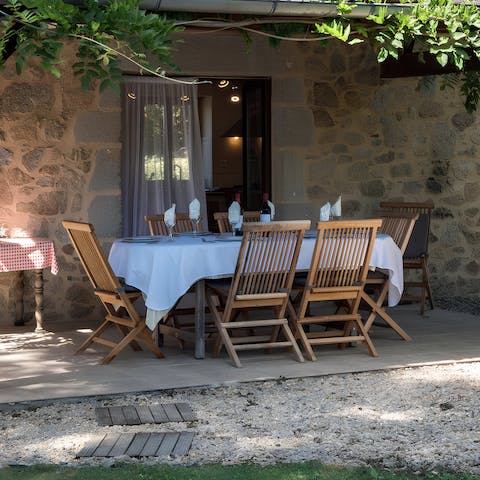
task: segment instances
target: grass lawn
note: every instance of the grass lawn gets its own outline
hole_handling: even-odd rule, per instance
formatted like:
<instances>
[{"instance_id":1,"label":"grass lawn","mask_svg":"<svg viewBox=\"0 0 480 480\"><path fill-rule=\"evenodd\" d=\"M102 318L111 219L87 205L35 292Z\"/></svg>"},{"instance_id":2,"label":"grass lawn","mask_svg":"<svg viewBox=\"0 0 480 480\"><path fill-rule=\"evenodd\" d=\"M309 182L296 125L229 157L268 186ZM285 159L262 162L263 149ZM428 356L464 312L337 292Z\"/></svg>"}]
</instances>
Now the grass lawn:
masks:
<instances>
[{"instance_id":1,"label":"grass lawn","mask_svg":"<svg viewBox=\"0 0 480 480\"><path fill-rule=\"evenodd\" d=\"M118 464L111 467L71 467L49 466L15 467L0 468L0 480L407 480L480 480L478 475L448 473L417 475L410 473L397 473L363 467L359 468L339 468L323 465L317 462L309 462L293 464L280 464L269 466L262 466L247 464L230 466L212 465L185 467L162 465L148 466L144 465Z\"/></svg>"}]
</instances>

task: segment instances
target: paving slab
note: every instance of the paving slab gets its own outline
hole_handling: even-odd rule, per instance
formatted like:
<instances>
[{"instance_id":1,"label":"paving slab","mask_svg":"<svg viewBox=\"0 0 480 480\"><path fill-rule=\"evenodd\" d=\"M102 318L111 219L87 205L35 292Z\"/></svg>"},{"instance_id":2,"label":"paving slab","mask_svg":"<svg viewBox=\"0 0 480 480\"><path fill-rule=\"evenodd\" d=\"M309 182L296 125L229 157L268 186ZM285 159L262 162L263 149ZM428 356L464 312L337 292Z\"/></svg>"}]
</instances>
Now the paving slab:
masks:
<instances>
[{"instance_id":1,"label":"paving slab","mask_svg":"<svg viewBox=\"0 0 480 480\"><path fill-rule=\"evenodd\" d=\"M333 346L316 347L317 362L297 363L288 351L279 350L269 354L258 351L241 353L242 368L234 367L224 352L219 358L211 358L211 345L207 345L207 358L197 361L193 356L193 349L187 346L182 352L175 343L164 347L166 358L157 360L149 351L135 352L126 349L109 365L97 364L102 357L101 346L96 346L99 350L89 349L82 354L74 355L75 350L88 335L88 331L63 330L55 325L46 325L52 331L42 334L27 331L33 327L11 328L8 333L0 333L0 404L74 397L110 395L132 392L224 385L261 380L315 376L467 361L480 361L480 316L438 309L427 311L423 317L418 314L418 305L402 305L388 310L390 314L414 339L409 342L402 340L390 328L374 325L370 333L378 352L378 358L370 357L365 346L360 344L340 350Z\"/></svg>"}]
</instances>

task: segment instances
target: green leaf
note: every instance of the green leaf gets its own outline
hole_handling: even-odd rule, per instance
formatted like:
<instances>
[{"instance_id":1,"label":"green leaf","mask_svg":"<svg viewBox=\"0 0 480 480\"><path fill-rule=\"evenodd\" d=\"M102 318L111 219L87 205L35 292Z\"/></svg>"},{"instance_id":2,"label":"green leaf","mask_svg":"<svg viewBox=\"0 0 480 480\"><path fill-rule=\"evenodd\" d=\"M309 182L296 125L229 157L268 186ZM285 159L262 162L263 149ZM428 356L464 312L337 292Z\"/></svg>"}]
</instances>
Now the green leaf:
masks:
<instances>
[{"instance_id":1,"label":"green leaf","mask_svg":"<svg viewBox=\"0 0 480 480\"><path fill-rule=\"evenodd\" d=\"M443 67L444 67L447 65L448 61L448 56L446 53L442 52L441 52L436 55L436 58L439 64Z\"/></svg>"}]
</instances>

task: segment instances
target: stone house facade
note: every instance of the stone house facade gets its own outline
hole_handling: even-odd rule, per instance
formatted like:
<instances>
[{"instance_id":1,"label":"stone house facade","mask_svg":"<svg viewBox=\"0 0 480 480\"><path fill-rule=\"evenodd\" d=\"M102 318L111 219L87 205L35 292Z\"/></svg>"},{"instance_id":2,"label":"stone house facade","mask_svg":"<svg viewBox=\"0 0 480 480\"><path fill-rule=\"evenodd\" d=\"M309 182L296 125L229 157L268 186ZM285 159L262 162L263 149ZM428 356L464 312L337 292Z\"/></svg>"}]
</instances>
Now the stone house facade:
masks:
<instances>
[{"instance_id":1,"label":"stone house facade","mask_svg":"<svg viewBox=\"0 0 480 480\"><path fill-rule=\"evenodd\" d=\"M380 200L434 201L436 207L431 228L430 264L434 296L457 295L479 295L480 220L480 141L477 133L478 115L466 114L460 94L452 90L442 90L440 78L380 79L378 65L369 47L362 45L348 47L333 40L326 48L315 43L285 42L275 49L259 36L248 49L239 33L226 32L213 35L182 34L183 43L177 45L174 60L184 74L204 77L211 76L265 77L271 79L272 197L278 207L278 218L317 218L320 205L342 193L344 216L357 218L374 216ZM77 325L100 316L101 312L61 225L63 218L92 222L106 250L121 231L120 161L122 144L120 99L113 93L83 92L68 67L72 56L71 46L66 46L62 77L57 80L33 64L17 77L12 57L0 75L0 222L11 228L21 228L31 235L51 237L55 242L60 271L57 277L45 272L45 324L62 321ZM15 274L2 274L0 278L0 325L12 325L14 313L12 286ZM27 274L27 311L33 311L31 277Z\"/></svg>"}]
</instances>

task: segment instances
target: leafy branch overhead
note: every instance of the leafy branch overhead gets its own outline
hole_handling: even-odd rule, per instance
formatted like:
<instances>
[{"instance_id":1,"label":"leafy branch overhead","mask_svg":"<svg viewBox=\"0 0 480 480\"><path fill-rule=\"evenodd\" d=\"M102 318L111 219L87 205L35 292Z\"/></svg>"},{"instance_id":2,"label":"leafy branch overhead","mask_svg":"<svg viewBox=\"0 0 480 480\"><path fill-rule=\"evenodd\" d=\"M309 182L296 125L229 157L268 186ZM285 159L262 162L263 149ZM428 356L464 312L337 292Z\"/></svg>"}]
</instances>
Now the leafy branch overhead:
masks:
<instances>
[{"instance_id":1,"label":"leafy branch overhead","mask_svg":"<svg viewBox=\"0 0 480 480\"><path fill-rule=\"evenodd\" d=\"M95 0L85 0L81 8L61 0L8 0L0 9L0 62L4 62L12 52L16 51L16 65L17 73L21 73L28 59L32 57L38 57L42 66L58 78L61 74L59 66L62 62L61 51L66 39L77 39L77 60L72 66L75 75L80 76L83 89L91 89L98 80L101 91L109 87L118 91L121 74L120 66L122 58L135 63L140 70L162 75L165 68L170 67L171 37L174 32L181 30L163 17L143 11L138 6L140 0L126 0L101 3ZM162 67L158 68L153 67L146 56L148 51Z\"/></svg>"},{"instance_id":2,"label":"leafy branch overhead","mask_svg":"<svg viewBox=\"0 0 480 480\"><path fill-rule=\"evenodd\" d=\"M477 108L480 86L479 64L480 56L480 9L473 3L459 3L455 0L422 0L418 1L378 7L375 12L364 19L351 17L357 7L354 3L340 2L337 7L339 15L337 19L325 19L315 25L315 32L321 36L329 36L351 44L357 42L368 41L374 49L380 63L385 61L390 57L396 60L407 50L415 46L420 62L427 55L433 56L441 67L453 66L458 75L467 110L472 111ZM475 64L476 71L472 71L470 64Z\"/></svg>"},{"instance_id":3,"label":"leafy branch overhead","mask_svg":"<svg viewBox=\"0 0 480 480\"><path fill-rule=\"evenodd\" d=\"M466 110L476 110L480 95L480 11L474 3L464 3L457 0L401 0L392 4L383 0L358 2L343 0L334 3L322 2L323 6L333 6L333 16L314 19L266 17L253 18L219 15L204 20L194 15L171 13L163 16L140 9L140 0L82 0L80 8L67 0L5 0L0 8L0 64L12 53L16 52L16 64L19 74L30 57L39 57L42 66L56 76L60 76L61 50L67 38L77 39L77 61L72 66L75 74L80 76L83 88L89 89L99 82L101 91L110 86L116 90L121 79L121 59L134 63L140 71L163 76L164 70L173 68L170 62L172 34L186 27L200 28L203 23L214 31L237 27L248 41L252 32L267 35L275 45L281 40L326 42L333 37L350 45L367 41L372 46L380 63L392 59L397 62L405 53L413 52L420 61L433 58L445 72L457 72L445 85L460 85L460 91L464 94ZM159 67L152 66L148 58L153 59Z\"/></svg>"}]
</instances>

